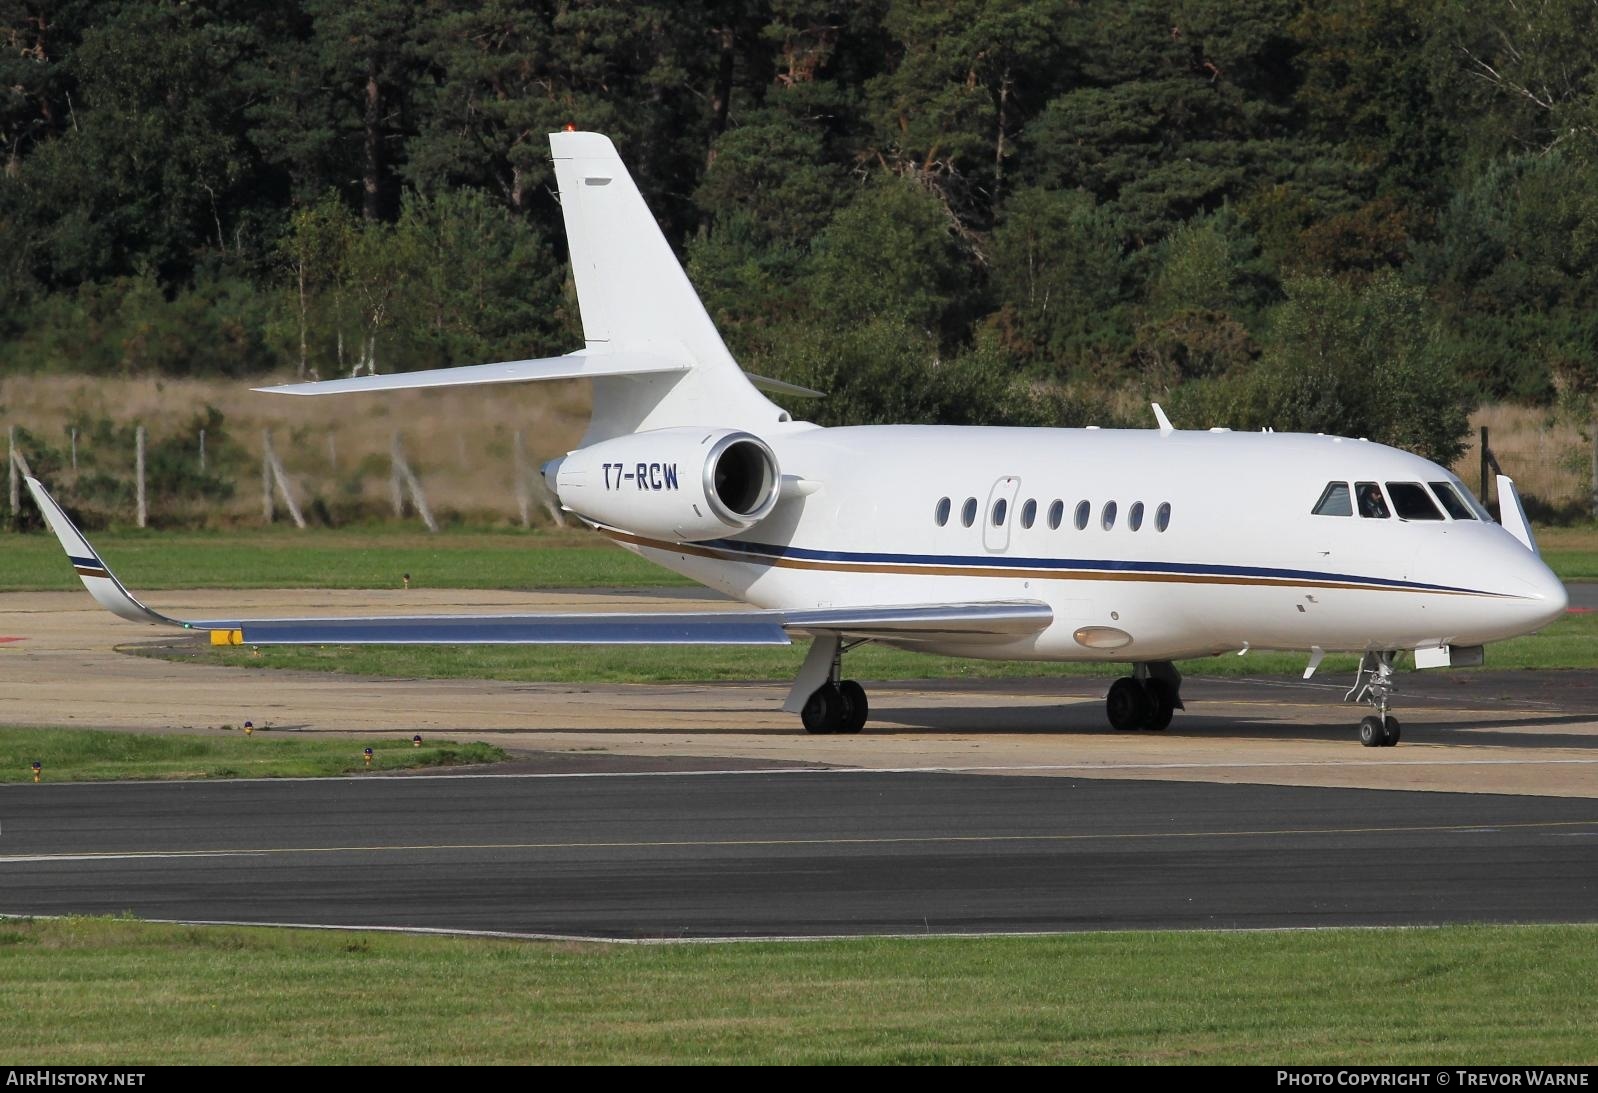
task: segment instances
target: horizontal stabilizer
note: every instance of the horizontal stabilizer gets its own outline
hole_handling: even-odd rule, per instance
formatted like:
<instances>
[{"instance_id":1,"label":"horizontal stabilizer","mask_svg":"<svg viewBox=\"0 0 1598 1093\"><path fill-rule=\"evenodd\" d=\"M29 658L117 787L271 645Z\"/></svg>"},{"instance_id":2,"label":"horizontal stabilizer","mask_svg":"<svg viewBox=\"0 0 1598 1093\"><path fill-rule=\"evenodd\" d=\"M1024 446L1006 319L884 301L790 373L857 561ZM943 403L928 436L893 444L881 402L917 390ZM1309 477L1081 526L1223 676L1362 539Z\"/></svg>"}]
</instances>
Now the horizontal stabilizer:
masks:
<instances>
[{"instance_id":1,"label":"horizontal stabilizer","mask_svg":"<svg viewBox=\"0 0 1598 1093\"><path fill-rule=\"evenodd\" d=\"M769 393L804 399L826 398L825 392L779 380L745 372L746 377L756 388Z\"/></svg>"},{"instance_id":2,"label":"horizontal stabilizer","mask_svg":"<svg viewBox=\"0 0 1598 1093\"><path fill-rule=\"evenodd\" d=\"M447 387L683 372L688 370L688 364L654 354L623 352L590 353L579 351L558 357L299 383L253 389L267 393L302 395L319 395Z\"/></svg>"}]
</instances>

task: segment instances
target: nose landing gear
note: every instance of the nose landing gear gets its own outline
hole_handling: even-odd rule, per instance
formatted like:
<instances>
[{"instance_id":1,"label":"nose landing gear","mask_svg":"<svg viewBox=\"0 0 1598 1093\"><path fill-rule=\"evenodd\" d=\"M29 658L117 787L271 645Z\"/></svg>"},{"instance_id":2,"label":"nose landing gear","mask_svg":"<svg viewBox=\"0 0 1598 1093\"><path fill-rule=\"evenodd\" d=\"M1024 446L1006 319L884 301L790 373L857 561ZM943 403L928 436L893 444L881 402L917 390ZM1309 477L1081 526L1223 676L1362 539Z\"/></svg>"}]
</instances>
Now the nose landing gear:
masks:
<instances>
[{"instance_id":1,"label":"nose landing gear","mask_svg":"<svg viewBox=\"0 0 1598 1093\"><path fill-rule=\"evenodd\" d=\"M1393 679L1393 668L1397 653L1393 651L1369 651L1364 654L1356 676L1355 684L1345 696L1344 701L1367 702L1377 713L1362 718L1359 728L1360 743L1366 747L1393 747L1400 741L1400 725L1398 719L1388 714L1389 701L1396 689Z\"/></svg>"}]
</instances>

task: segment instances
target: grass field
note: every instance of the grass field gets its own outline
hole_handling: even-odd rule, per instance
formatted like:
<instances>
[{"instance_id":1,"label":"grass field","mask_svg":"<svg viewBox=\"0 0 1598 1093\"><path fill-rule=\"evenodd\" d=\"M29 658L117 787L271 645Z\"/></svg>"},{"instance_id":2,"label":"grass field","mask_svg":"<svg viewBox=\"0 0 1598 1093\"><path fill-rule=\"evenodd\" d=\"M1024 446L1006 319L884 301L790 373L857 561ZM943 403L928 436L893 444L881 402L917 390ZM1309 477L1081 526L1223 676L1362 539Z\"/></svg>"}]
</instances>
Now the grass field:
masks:
<instances>
[{"instance_id":1,"label":"grass field","mask_svg":"<svg viewBox=\"0 0 1598 1093\"><path fill-rule=\"evenodd\" d=\"M480 743L413 746L411 740L374 738L358 740L285 736L261 731L248 738L241 732L221 737L174 734L140 734L73 729L29 728L0 728L0 782L26 782L32 779L31 763L41 762L45 782L250 777L323 776L365 770L362 747L374 748L374 771L501 761L507 756L499 748Z\"/></svg>"},{"instance_id":2,"label":"grass field","mask_svg":"<svg viewBox=\"0 0 1598 1093\"><path fill-rule=\"evenodd\" d=\"M0 1056L16 1065L206 1063L1207 1063L1298 1064L1591 1063L1598 1055L1598 928L1584 925L1244 933L1121 933L1022 938L927 939L630 947L147 924L126 919L0 920Z\"/></svg>"},{"instance_id":3,"label":"grass field","mask_svg":"<svg viewBox=\"0 0 1598 1093\"><path fill-rule=\"evenodd\" d=\"M437 534L381 525L354 529L325 529L303 532L290 528L210 532L110 531L91 535L94 546L128 587L136 591L178 588L396 588L408 572L414 587L530 589L685 585L689 582L583 531L447 530ZM79 589L80 583L52 534L0 534L0 591Z\"/></svg>"},{"instance_id":4,"label":"grass field","mask_svg":"<svg viewBox=\"0 0 1598 1093\"><path fill-rule=\"evenodd\" d=\"M395 675L414 678L478 678L522 682L649 682L792 679L809 646L802 641L794 646L741 648L590 646L452 647L442 646L355 646L235 648L194 645L151 654L234 666L339 672L362 675ZM869 644L850 653L846 661L848 675L870 680L1044 677L1114 677L1127 673L1125 665L971 660L923 655ZM1540 633L1492 645L1487 652L1487 668L1598 668L1598 615L1569 614ZM1307 654L1252 652L1245 656L1227 655L1180 662L1184 674L1206 676L1284 675L1303 672ZM1318 672L1333 677L1351 676L1359 659L1349 654L1326 657Z\"/></svg>"}]
</instances>

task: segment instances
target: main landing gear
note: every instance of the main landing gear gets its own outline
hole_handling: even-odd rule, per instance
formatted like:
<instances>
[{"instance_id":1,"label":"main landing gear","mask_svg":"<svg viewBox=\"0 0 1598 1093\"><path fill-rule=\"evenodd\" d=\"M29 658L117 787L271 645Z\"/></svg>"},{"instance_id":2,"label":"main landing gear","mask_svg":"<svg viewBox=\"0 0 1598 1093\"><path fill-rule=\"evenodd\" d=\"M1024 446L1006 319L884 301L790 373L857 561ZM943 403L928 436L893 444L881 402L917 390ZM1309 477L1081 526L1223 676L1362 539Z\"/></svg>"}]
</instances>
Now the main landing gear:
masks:
<instances>
[{"instance_id":1,"label":"main landing gear","mask_svg":"<svg viewBox=\"0 0 1598 1093\"><path fill-rule=\"evenodd\" d=\"M865 642L861 640L845 643L836 635L821 634L816 636L784 708L790 712L798 712L806 731L813 734L853 734L861 731L869 716L869 704L864 688L855 680L840 680L842 653Z\"/></svg>"},{"instance_id":2,"label":"main landing gear","mask_svg":"<svg viewBox=\"0 0 1598 1093\"><path fill-rule=\"evenodd\" d=\"M1168 728L1176 709L1184 708L1180 695L1181 675L1171 662L1148 662L1135 665L1134 675L1117 680L1110 688L1106 701L1107 717L1112 727L1118 731L1143 730L1159 731Z\"/></svg>"},{"instance_id":3,"label":"main landing gear","mask_svg":"<svg viewBox=\"0 0 1598 1093\"><path fill-rule=\"evenodd\" d=\"M1353 688L1345 695L1344 701L1362 701L1371 705L1377 713L1362 718L1359 728L1359 740L1364 747L1393 747L1400 741L1400 725L1398 719L1388 713L1389 701L1396 689L1393 680L1393 667L1397 653L1392 651L1368 652L1363 655Z\"/></svg>"},{"instance_id":4,"label":"main landing gear","mask_svg":"<svg viewBox=\"0 0 1598 1093\"><path fill-rule=\"evenodd\" d=\"M806 700L801 712L801 718L806 731L813 734L853 734L861 731L869 715L869 706L864 688L854 680L833 681L829 679Z\"/></svg>"}]
</instances>

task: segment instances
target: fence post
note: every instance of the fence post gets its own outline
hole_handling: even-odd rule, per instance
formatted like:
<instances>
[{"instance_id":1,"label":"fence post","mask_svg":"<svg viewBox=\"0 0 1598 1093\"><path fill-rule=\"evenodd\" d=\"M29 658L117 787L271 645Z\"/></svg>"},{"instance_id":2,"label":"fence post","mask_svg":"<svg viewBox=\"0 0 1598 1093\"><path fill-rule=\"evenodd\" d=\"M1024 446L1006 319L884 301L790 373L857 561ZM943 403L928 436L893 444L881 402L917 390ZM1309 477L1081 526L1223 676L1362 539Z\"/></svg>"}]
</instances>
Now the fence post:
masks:
<instances>
[{"instance_id":1,"label":"fence post","mask_svg":"<svg viewBox=\"0 0 1598 1093\"><path fill-rule=\"evenodd\" d=\"M78 430L75 426L70 429L71 443L71 464L74 472L78 471L78 455L77 446Z\"/></svg>"},{"instance_id":2,"label":"fence post","mask_svg":"<svg viewBox=\"0 0 1598 1093\"><path fill-rule=\"evenodd\" d=\"M1489 427L1483 424L1480 428L1480 442L1479 446L1480 464L1480 491L1479 496L1483 505L1487 505L1489 501Z\"/></svg>"},{"instance_id":3,"label":"fence post","mask_svg":"<svg viewBox=\"0 0 1598 1093\"><path fill-rule=\"evenodd\" d=\"M270 431L263 430L263 447L261 469L262 509L264 522L272 524L275 519L275 508L272 489L273 485L271 466L272 445Z\"/></svg>"},{"instance_id":4,"label":"fence post","mask_svg":"<svg viewBox=\"0 0 1598 1093\"><path fill-rule=\"evenodd\" d=\"M302 530L307 526L291 490L288 477L272 445L270 431L266 429L263 433L263 487L267 492L267 506L271 504L271 487L274 480L278 491L296 526Z\"/></svg>"},{"instance_id":5,"label":"fence post","mask_svg":"<svg viewBox=\"0 0 1598 1093\"><path fill-rule=\"evenodd\" d=\"M206 430L202 427L199 431L199 469L202 474L206 472L207 467L206 448Z\"/></svg>"},{"instance_id":6,"label":"fence post","mask_svg":"<svg viewBox=\"0 0 1598 1093\"><path fill-rule=\"evenodd\" d=\"M396 518L404 518L404 480L401 468L404 464L404 459L400 434L396 430L391 437L391 471L390 486L393 511Z\"/></svg>"},{"instance_id":7,"label":"fence post","mask_svg":"<svg viewBox=\"0 0 1598 1093\"><path fill-rule=\"evenodd\" d=\"M1598 518L1598 420L1594 420L1589 427L1591 439L1591 473L1592 495L1592 513L1594 518Z\"/></svg>"},{"instance_id":8,"label":"fence post","mask_svg":"<svg viewBox=\"0 0 1598 1093\"><path fill-rule=\"evenodd\" d=\"M145 528L147 524L146 471L146 428L141 424L136 427L136 523L139 528Z\"/></svg>"},{"instance_id":9,"label":"fence post","mask_svg":"<svg viewBox=\"0 0 1598 1093\"><path fill-rule=\"evenodd\" d=\"M404 455L400 432L394 431L391 448L391 459L393 466L391 485L396 515L403 515L403 492L407 487L412 504L430 532L436 533L439 529L429 507L420 481L408 465Z\"/></svg>"},{"instance_id":10,"label":"fence post","mask_svg":"<svg viewBox=\"0 0 1598 1093\"><path fill-rule=\"evenodd\" d=\"M525 529L530 527L530 499L526 472L523 433L520 429L514 432L513 451L514 476L516 497L521 525Z\"/></svg>"},{"instance_id":11,"label":"fence post","mask_svg":"<svg viewBox=\"0 0 1598 1093\"><path fill-rule=\"evenodd\" d=\"M7 430L8 438L8 449L7 460L9 489L8 493L9 507L8 512L15 521L20 502L20 484L16 456L15 425L9 425Z\"/></svg>"}]
</instances>

